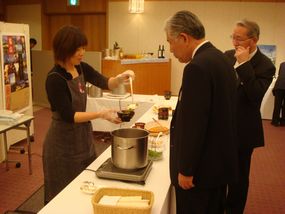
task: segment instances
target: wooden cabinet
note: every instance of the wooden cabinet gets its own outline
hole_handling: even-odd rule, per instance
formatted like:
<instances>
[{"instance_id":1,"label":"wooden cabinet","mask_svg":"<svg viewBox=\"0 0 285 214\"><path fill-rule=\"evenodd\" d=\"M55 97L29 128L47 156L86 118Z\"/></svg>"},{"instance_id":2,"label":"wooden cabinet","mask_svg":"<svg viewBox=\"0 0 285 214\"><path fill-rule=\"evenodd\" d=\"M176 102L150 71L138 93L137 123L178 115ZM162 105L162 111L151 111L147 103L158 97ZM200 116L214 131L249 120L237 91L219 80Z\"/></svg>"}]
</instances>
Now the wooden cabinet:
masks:
<instances>
[{"instance_id":1,"label":"wooden cabinet","mask_svg":"<svg viewBox=\"0 0 285 214\"><path fill-rule=\"evenodd\" d=\"M88 40L88 44L85 50L92 51L100 51L104 50L107 46L107 32L106 28L107 16L106 17L107 9L107 5L108 1L104 0L80 0L80 5L72 7L67 5L67 0L41 0L43 9L42 12L42 48L45 50L52 50L52 40L57 32L63 25L67 25L69 24L77 26L84 32Z\"/></svg>"},{"instance_id":2,"label":"wooden cabinet","mask_svg":"<svg viewBox=\"0 0 285 214\"><path fill-rule=\"evenodd\" d=\"M134 93L139 94L154 94L163 95L165 90L170 90L171 86L171 63L170 59L155 62L155 60L151 60L154 62L147 62L144 60L137 60L132 63L130 59L128 64L122 60L108 60L102 59L102 74L108 77L115 76L120 73L124 72L124 71L129 69L134 71L136 76L135 80L133 83L133 89Z\"/></svg>"},{"instance_id":3,"label":"wooden cabinet","mask_svg":"<svg viewBox=\"0 0 285 214\"><path fill-rule=\"evenodd\" d=\"M5 21L5 16L4 5L3 1L0 1L0 21Z\"/></svg>"}]
</instances>

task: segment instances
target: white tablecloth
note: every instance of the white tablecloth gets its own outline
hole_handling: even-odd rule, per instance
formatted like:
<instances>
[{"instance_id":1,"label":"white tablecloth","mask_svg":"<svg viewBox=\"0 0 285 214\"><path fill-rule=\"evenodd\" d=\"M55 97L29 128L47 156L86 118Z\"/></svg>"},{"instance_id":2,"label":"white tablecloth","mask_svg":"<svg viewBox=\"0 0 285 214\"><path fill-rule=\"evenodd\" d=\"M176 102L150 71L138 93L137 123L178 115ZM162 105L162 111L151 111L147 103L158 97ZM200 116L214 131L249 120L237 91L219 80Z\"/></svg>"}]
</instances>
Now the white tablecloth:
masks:
<instances>
[{"instance_id":1,"label":"white tablecloth","mask_svg":"<svg viewBox=\"0 0 285 214\"><path fill-rule=\"evenodd\" d=\"M264 96L261 106L260 111L261 111L261 115L262 119L267 119L271 120L272 118L273 111L274 105L274 97L272 93L272 91L274 87L276 80L277 79L273 79L273 80L270 86Z\"/></svg>"},{"instance_id":2,"label":"white tablecloth","mask_svg":"<svg viewBox=\"0 0 285 214\"><path fill-rule=\"evenodd\" d=\"M173 97L169 100L165 100L163 96L151 95L144 95L134 94L134 102L138 104L137 108L135 110L135 114L131 121L120 124L121 125L111 123L111 122L101 119L97 119L92 121L93 131L104 131L108 132L119 128L129 127L151 108L154 104L159 105L165 105L170 106L174 109L176 104L177 98ZM108 97L108 93L103 93L103 97L97 98L88 97L87 102L87 111L98 111L110 108L114 109L119 110L119 98L112 98ZM133 102L130 96L124 99L121 99L121 106L123 109Z\"/></svg>"},{"instance_id":3,"label":"white tablecloth","mask_svg":"<svg viewBox=\"0 0 285 214\"><path fill-rule=\"evenodd\" d=\"M82 213L87 214L93 214L93 209L91 199L92 195L89 195L80 191L80 187L84 181L92 181L97 187L104 186L147 190L154 192L154 202L152 210L152 214L175 214L175 199L173 196L174 192L170 184L169 169L169 142L166 143L164 154L164 158L158 161L154 161L151 171L146 180L145 185L123 182L114 180L98 179L93 171L85 170L78 176L73 181L39 212L41 214L67 213L74 214ZM110 147L101 154L94 162L87 167L88 169L95 170L112 155ZM158 104L165 103L163 97L151 96L137 95L135 100L141 100L145 99L148 101ZM153 116L157 118L157 114L150 107L147 112L137 120L146 123L152 121ZM166 103L170 103L174 106L178 98L173 98ZM168 124L170 123L171 117L169 117ZM92 99L88 99L89 103ZM104 99L103 97L98 99Z\"/></svg>"}]
</instances>

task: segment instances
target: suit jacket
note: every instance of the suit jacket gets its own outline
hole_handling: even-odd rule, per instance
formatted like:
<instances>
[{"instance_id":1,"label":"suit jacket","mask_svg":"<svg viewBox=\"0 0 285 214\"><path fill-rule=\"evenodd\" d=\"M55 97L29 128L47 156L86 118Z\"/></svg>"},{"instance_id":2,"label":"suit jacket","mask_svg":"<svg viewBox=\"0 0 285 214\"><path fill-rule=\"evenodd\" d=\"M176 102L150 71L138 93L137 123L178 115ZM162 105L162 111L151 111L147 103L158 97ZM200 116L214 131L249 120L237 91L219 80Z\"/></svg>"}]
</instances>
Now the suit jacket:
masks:
<instances>
[{"instance_id":1,"label":"suit jacket","mask_svg":"<svg viewBox=\"0 0 285 214\"><path fill-rule=\"evenodd\" d=\"M285 90L285 62L281 63L280 66L279 71L277 79L275 83L274 89L272 90L280 89Z\"/></svg>"},{"instance_id":2,"label":"suit jacket","mask_svg":"<svg viewBox=\"0 0 285 214\"><path fill-rule=\"evenodd\" d=\"M260 110L261 103L264 96L273 79L273 75L275 74L275 67L269 58L262 54L259 49L258 49L255 55L248 61L236 68L239 78L239 82L237 90L237 126L238 140L240 149L249 149L257 147L264 146L264 138L263 129ZM231 64L234 66L236 59L234 56L236 50L225 51L225 55L229 58Z\"/></svg>"},{"instance_id":3,"label":"suit jacket","mask_svg":"<svg viewBox=\"0 0 285 214\"><path fill-rule=\"evenodd\" d=\"M233 72L233 68L228 62L224 54L217 49L209 42L202 45L197 51L191 62L185 66L183 74L182 84L176 108L171 122L170 145L170 171L172 184L176 186L178 185L177 177L179 172L187 176L194 176L193 181L196 187L200 187L204 188L215 187L229 183L237 178L237 157L236 130L235 110L236 106L236 78Z\"/></svg>"}]
</instances>

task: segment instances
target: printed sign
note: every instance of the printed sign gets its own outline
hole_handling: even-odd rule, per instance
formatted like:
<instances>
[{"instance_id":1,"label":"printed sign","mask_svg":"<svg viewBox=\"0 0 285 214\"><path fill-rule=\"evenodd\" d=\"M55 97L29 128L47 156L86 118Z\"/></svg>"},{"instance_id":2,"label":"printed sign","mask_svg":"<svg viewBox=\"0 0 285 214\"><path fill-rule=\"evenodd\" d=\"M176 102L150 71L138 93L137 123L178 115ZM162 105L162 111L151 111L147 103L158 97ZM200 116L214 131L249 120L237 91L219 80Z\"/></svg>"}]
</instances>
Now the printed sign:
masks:
<instances>
[{"instance_id":1,"label":"printed sign","mask_svg":"<svg viewBox=\"0 0 285 214\"><path fill-rule=\"evenodd\" d=\"M5 104L7 110L17 111L23 109L29 105L29 89L30 85L28 76L27 61L27 55L26 44L24 35L2 35L1 44L2 68L3 90L5 98L4 100Z\"/></svg>"}]
</instances>

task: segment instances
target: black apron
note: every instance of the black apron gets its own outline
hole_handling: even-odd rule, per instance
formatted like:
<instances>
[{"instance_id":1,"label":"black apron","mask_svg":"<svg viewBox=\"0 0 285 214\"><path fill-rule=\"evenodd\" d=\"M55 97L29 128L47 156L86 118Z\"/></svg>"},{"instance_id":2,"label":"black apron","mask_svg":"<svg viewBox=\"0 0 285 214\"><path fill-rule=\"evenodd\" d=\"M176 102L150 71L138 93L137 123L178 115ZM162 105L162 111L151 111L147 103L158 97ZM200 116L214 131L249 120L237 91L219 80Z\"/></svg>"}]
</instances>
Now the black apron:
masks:
<instances>
[{"instance_id":1,"label":"black apron","mask_svg":"<svg viewBox=\"0 0 285 214\"><path fill-rule=\"evenodd\" d=\"M43 151L43 166L44 172L45 194L45 202L50 201L55 196L79 174L96 158L93 141L92 128L91 122L77 123L70 123L63 121L57 112L53 112L51 124L44 142ZM68 86L72 97L72 107L75 112L86 112L86 105L87 97L84 78L82 72L78 77L71 80L66 80ZM52 73L49 75L61 75L57 73Z\"/></svg>"}]
</instances>

